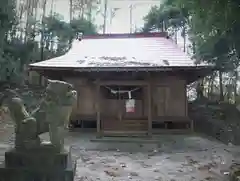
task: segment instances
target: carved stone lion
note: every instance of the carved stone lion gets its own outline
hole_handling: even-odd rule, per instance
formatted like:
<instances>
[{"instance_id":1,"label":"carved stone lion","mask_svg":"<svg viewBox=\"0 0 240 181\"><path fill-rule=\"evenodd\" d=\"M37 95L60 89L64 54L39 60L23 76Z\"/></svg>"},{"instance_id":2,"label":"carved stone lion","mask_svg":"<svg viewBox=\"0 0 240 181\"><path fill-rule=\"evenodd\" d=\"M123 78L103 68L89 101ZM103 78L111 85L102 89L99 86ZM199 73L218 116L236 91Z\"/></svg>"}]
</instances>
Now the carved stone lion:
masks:
<instances>
[{"instance_id":1,"label":"carved stone lion","mask_svg":"<svg viewBox=\"0 0 240 181\"><path fill-rule=\"evenodd\" d=\"M20 98L16 96L12 98L8 104L9 109L12 117L16 125L15 130L16 137L15 138L15 147L18 149L27 149L40 147L41 143L39 135L46 132L49 132L51 144L57 149L60 150L63 148L64 142L64 137L63 133L65 124L68 122L72 109L73 105L77 98L77 94L72 85L68 83L61 81L53 80L49 80L49 83L46 89L46 94L38 107L32 113L28 113L25 107L23 102Z\"/></svg>"}]
</instances>

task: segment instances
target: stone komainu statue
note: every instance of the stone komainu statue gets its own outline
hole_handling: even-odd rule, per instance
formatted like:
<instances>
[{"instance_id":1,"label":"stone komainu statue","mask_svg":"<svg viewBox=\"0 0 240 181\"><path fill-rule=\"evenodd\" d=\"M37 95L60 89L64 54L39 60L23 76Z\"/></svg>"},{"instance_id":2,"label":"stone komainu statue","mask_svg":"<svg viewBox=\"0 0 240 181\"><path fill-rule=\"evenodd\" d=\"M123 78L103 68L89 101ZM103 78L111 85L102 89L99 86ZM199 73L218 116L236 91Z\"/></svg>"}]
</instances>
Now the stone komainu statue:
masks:
<instances>
[{"instance_id":1,"label":"stone komainu statue","mask_svg":"<svg viewBox=\"0 0 240 181\"><path fill-rule=\"evenodd\" d=\"M51 144L58 149L62 150L64 143L64 137L63 133L66 122L68 122L72 109L73 105L77 98L77 94L72 85L62 81L53 80L49 80L49 83L46 89L46 94L41 102L39 107L31 113L28 113L24 105L22 100L16 96L11 99L8 105L11 115L16 124L15 131L15 145L16 149L28 149L40 147L41 143L39 135L46 132L49 132Z\"/></svg>"}]
</instances>

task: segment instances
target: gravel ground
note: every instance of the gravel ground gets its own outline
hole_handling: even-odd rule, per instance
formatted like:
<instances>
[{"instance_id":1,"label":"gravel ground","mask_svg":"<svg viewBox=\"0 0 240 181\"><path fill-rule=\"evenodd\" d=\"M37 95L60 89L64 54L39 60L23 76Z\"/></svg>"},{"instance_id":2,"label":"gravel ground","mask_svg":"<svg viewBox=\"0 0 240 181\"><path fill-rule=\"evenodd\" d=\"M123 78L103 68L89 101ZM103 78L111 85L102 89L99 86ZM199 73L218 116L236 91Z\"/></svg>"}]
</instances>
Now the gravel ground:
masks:
<instances>
[{"instance_id":1,"label":"gravel ground","mask_svg":"<svg viewBox=\"0 0 240 181\"><path fill-rule=\"evenodd\" d=\"M141 143L140 138L128 138L129 142L122 142L118 139L112 138L111 142L92 142L89 140L95 137L93 134L83 134L71 132L66 135L66 146L70 147L71 145L73 155L77 159L77 171L75 179L77 181L125 181L129 180L138 181L205 181L226 181L228 176L230 166L239 160L240 154L239 148L231 145L225 145L216 141L195 135L164 135L152 138L157 141L147 143L145 141ZM0 157L2 161L4 153L13 142L13 128L12 124L0 123ZM43 139L48 139L48 135L42 135Z\"/></svg>"},{"instance_id":2,"label":"gravel ground","mask_svg":"<svg viewBox=\"0 0 240 181\"><path fill-rule=\"evenodd\" d=\"M207 180L226 181L229 173L229 168L237 159L239 154L236 148L232 146L231 148L215 141L211 141L202 137L191 135L165 135L158 138L158 143L148 143L150 144L132 143L91 143L83 142L83 144L73 143L73 154L79 157L78 162L78 167L76 176L76 180L81 181L89 180L93 181L97 180L104 181L112 180L121 181L131 180L138 181L195 181Z\"/></svg>"}]
</instances>

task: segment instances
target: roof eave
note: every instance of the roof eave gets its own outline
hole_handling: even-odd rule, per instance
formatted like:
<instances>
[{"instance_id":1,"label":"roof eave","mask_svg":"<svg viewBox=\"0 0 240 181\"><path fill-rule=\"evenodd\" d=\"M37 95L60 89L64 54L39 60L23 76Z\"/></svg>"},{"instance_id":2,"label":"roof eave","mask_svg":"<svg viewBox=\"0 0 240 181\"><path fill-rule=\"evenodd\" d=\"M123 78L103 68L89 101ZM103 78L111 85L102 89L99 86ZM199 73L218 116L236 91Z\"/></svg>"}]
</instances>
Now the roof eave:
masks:
<instances>
[{"instance_id":1,"label":"roof eave","mask_svg":"<svg viewBox=\"0 0 240 181\"><path fill-rule=\"evenodd\" d=\"M214 66L212 66L208 68L203 68L202 70L192 71L191 73L187 74L185 74L187 82L187 84L189 84L203 78L212 74L213 72L219 70Z\"/></svg>"},{"instance_id":2,"label":"roof eave","mask_svg":"<svg viewBox=\"0 0 240 181\"><path fill-rule=\"evenodd\" d=\"M36 70L34 71L43 70L49 70L47 71L56 70L66 71L85 72L94 72L115 71L119 72L123 71L164 71L183 70L191 70L210 69L215 69L215 67L210 65L198 66L168 66L150 67L56 67L40 66L36 66L30 65L29 68L31 70Z\"/></svg>"}]
</instances>

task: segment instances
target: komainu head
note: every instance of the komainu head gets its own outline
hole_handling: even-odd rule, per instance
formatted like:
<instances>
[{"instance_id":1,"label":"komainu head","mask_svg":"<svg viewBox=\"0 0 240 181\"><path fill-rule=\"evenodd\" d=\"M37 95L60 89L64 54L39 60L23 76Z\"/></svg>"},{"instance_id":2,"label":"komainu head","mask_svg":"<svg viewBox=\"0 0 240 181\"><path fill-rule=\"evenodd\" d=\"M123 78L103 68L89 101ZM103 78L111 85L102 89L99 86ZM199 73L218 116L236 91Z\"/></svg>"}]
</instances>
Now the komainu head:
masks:
<instances>
[{"instance_id":1,"label":"komainu head","mask_svg":"<svg viewBox=\"0 0 240 181\"><path fill-rule=\"evenodd\" d=\"M48 80L48 85L46 89L46 97L47 101L52 101L58 104L63 105L72 105L77 98L77 93L74 89L72 85L66 82L57 80Z\"/></svg>"}]
</instances>

